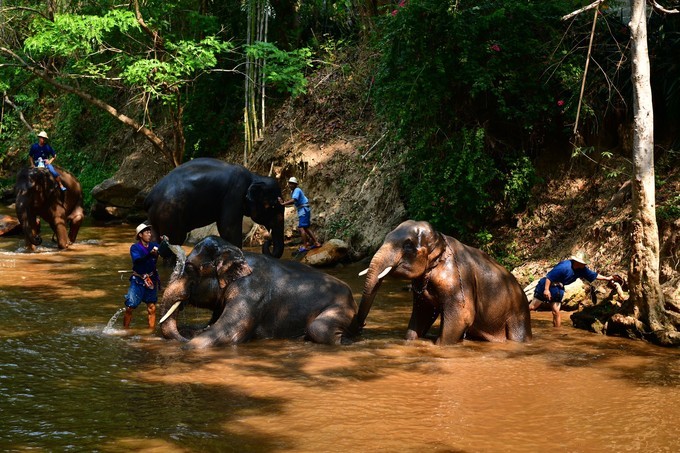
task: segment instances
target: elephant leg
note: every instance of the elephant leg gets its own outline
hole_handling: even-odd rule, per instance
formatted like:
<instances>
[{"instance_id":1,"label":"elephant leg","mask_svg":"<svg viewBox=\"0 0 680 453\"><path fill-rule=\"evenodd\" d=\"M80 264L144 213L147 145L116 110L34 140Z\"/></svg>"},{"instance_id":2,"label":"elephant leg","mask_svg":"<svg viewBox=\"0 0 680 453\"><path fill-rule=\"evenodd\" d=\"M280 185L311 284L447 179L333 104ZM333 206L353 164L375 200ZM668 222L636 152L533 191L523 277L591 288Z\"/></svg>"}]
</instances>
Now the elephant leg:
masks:
<instances>
[{"instance_id":1,"label":"elephant leg","mask_svg":"<svg viewBox=\"0 0 680 453\"><path fill-rule=\"evenodd\" d=\"M51 226L56 236L58 247L60 249L66 249L69 245L67 224L64 216L60 216L54 218L51 223Z\"/></svg>"},{"instance_id":2,"label":"elephant leg","mask_svg":"<svg viewBox=\"0 0 680 453\"><path fill-rule=\"evenodd\" d=\"M346 310L340 307L330 307L318 315L312 322L307 325L306 332L306 337L314 342L324 344L347 344L352 342L348 338L342 337L351 322L353 316L349 314Z\"/></svg>"},{"instance_id":3,"label":"elephant leg","mask_svg":"<svg viewBox=\"0 0 680 453\"><path fill-rule=\"evenodd\" d=\"M440 313L439 309L432 305L421 300L414 293L413 311L408 325L408 329L406 334L405 339L410 340L414 340L425 336Z\"/></svg>"},{"instance_id":4,"label":"elephant leg","mask_svg":"<svg viewBox=\"0 0 680 453\"><path fill-rule=\"evenodd\" d=\"M227 241L239 248L242 248L242 228L243 216L239 215L235 216L228 213L222 214L216 223L220 236Z\"/></svg>"},{"instance_id":5,"label":"elephant leg","mask_svg":"<svg viewBox=\"0 0 680 453\"><path fill-rule=\"evenodd\" d=\"M528 312L524 312L511 317L506 324L506 338L513 341L524 342L532 339L530 315Z\"/></svg>"},{"instance_id":6,"label":"elephant leg","mask_svg":"<svg viewBox=\"0 0 680 453\"><path fill-rule=\"evenodd\" d=\"M465 334L473 324L474 320L474 314L471 300L466 303L456 300L452 300L444 309L442 315L440 336L437 340L437 344L445 345L458 343L463 340Z\"/></svg>"},{"instance_id":7,"label":"elephant leg","mask_svg":"<svg viewBox=\"0 0 680 453\"><path fill-rule=\"evenodd\" d=\"M193 349L199 349L208 348L216 345L233 344L241 343L247 341L252 334L255 327L255 319L251 314L251 310L249 306L249 302L245 300L238 301L230 301L222 316L210 327L194 337L186 346L186 348Z\"/></svg>"},{"instance_id":8,"label":"elephant leg","mask_svg":"<svg viewBox=\"0 0 680 453\"><path fill-rule=\"evenodd\" d=\"M84 217L82 209L78 208L73 211L69 217L70 228L68 237L70 243L74 243L75 241L81 225L83 221Z\"/></svg>"}]
</instances>

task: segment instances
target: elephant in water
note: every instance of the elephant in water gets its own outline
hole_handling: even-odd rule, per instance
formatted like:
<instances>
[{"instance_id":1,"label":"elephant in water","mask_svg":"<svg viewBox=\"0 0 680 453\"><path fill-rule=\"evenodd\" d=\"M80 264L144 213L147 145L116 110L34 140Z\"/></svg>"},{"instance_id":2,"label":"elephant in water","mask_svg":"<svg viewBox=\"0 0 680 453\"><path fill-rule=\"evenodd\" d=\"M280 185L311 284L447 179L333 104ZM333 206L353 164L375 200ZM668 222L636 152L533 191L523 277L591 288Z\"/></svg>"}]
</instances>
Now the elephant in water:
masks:
<instances>
[{"instance_id":1,"label":"elephant in water","mask_svg":"<svg viewBox=\"0 0 680 453\"><path fill-rule=\"evenodd\" d=\"M182 270L181 259L162 297L160 326L164 337L186 342L188 348L203 348L219 345L239 343L258 338L305 338L315 342L328 344L349 343L347 330L355 315L357 307L349 286L336 278L298 262L278 260L268 256L243 251L219 237L209 236L198 243L186 259ZM211 310L212 318L205 329L189 334L194 338L187 338L177 329L176 310L187 304Z\"/></svg>"},{"instance_id":2,"label":"elephant in water","mask_svg":"<svg viewBox=\"0 0 680 453\"><path fill-rule=\"evenodd\" d=\"M16 212L23 229L27 248L33 250L43 242L40 234L40 217L47 221L55 234L58 247L63 250L75 241L84 217L82 205L82 191L80 183L75 176L61 168L55 166L63 184L68 189L62 193L57 182L46 168L23 168L18 173L15 187L16 195Z\"/></svg>"},{"instance_id":3,"label":"elephant in water","mask_svg":"<svg viewBox=\"0 0 680 453\"><path fill-rule=\"evenodd\" d=\"M507 340L526 341L532 338L530 316L527 298L514 276L485 253L438 232L427 222L409 220L404 222L386 236L383 244L373 257L368 269L361 274L367 273L358 314L349 331L357 334L362 328L383 278L389 275L401 278L412 279L413 309L406 336L407 341L424 337L437 318L441 316L440 333L436 343L444 345L458 342L465 338L501 342Z\"/></svg>"},{"instance_id":4,"label":"elephant in water","mask_svg":"<svg viewBox=\"0 0 680 453\"><path fill-rule=\"evenodd\" d=\"M271 233L271 240L267 240L263 245L262 252L278 258L282 256L284 249L284 208L277 199L282 196L280 187L275 179L258 175L239 165L234 165L212 158L197 158L183 164L171 171L156 184L145 198L144 207L148 214L150 224L159 236L167 236L172 244L182 245L191 230L216 222L220 236L238 247L242 246L242 221L244 216L248 216L255 222L267 228Z\"/></svg>"}]
</instances>

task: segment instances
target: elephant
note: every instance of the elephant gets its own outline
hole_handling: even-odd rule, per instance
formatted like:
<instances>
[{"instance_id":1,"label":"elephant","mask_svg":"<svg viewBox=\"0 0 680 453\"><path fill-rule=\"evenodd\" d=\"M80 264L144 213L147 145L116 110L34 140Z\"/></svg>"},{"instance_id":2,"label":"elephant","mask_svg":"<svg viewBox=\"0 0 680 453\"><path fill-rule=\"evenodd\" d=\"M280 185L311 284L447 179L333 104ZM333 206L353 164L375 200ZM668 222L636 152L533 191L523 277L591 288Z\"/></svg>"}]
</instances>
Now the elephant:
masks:
<instances>
[{"instance_id":1,"label":"elephant","mask_svg":"<svg viewBox=\"0 0 680 453\"><path fill-rule=\"evenodd\" d=\"M208 236L197 243L182 267L180 260L163 294L160 306L162 317L160 322L161 332L165 338L179 340L187 349L200 349L214 346L234 344L262 338L302 338L324 344L351 344L348 331L357 309L350 286L336 278L296 261L279 260L257 253L245 252L218 236ZM178 308L182 308L187 304L212 311L212 317L206 328L186 334L179 331L176 317Z\"/></svg>"},{"instance_id":2,"label":"elephant","mask_svg":"<svg viewBox=\"0 0 680 453\"><path fill-rule=\"evenodd\" d=\"M46 168L23 168L18 172L15 186L16 198L16 212L24 233L26 247L31 250L42 243L42 239L40 235L40 217L48 222L55 234L57 243L59 249L65 249L75 241L84 217L82 204L83 200L81 184L74 175L59 167L55 166L63 184L67 190L62 192L56 180Z\"/></svg>"},{"instance_id":3,"label":"elephant","mask_svg":"<svg viewBox=\"0 0 680 453\"><path fill-rule=\"evenodd\" d=\"M171 244L183 244L189 231L216 222L220 236L238 247L242 247L242 222L244 214L271 231L271 239L266 240L262 249L263 253L278 258L282 256L284 248L284 208L277 199L281 196L281 189L275 179L258 175L239 165L234 165L212 158L197 158L178 166L161 179L150 191L144 201L144 208L147 212L150 223L158 236L167 236Z\"/></svg>"},{"instance_id":4,"label":"elephant","mask_svg":"<svg viewBox=\"0 0 680 453\"><path fill-rule=\"evenodd\" d=\"M366 276L358 314L349 330L354 334L360 333L382 281L387 275L410 279L413 296L413 308L405 339L412 340L424 337L437 318L441 316L440 331L436 343L442 345L454 344L466 338L498 342L509 340L523 342L532 339L530 312L526 296L514 276L484 252L436 231L429 222L407 220L388 234L383 243L371 260L368 269L359 273Z\"/></svg>"}]
</instances>

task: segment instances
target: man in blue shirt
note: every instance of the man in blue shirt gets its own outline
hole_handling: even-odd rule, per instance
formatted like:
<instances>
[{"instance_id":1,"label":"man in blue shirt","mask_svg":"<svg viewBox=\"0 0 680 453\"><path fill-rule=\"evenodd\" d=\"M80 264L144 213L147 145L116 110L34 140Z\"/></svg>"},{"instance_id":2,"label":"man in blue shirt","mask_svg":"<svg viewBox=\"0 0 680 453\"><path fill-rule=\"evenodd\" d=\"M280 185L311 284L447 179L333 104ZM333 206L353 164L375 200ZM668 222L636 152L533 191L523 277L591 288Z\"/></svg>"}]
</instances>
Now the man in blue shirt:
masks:
<instances>
[{"instance_id":1,"label":"man in blue shirt","mask_svg":"<svg viewBox=\"0 0 680 453\"><path fill-rule=\"evenodd\" d=\"M289 189L292 191L291 199L285 202L279 197L279 201L283 206L294 205L297 211L299 222L298 227L302 236L303 244L297 252L305 252L311 249L320 247L321 245L317 240L315 236L310 229L311 221L311 211L308 200L301 189L298 186L298 182L295 177L291 177L288 182Z\"/></svg>"},{"instance_id":2,"label":"man in blue shirt","mask_svg":"<svg viewBox=\"0 0 680 453\"><path fill-rule=\"evenodd\" d=\"M611 281L613 277L603 276L592 270L587 267L587 262L582 254L572 255L568 260L560 261L546 276L540 279L535 289L533 299L529 306L530 310L536 310L541 304L546 303L551 305L554 327L561 327L561 317L560 310L565 291L564 287L574 282L579 278L592 282L596 280L602 280Z\"/></svg>"},{"instance_id":3,"label":"man in blue shirt","mask_svg":"<svg viewBox=\"0 0 680 453\"><path fill-rule=\"evenodd\" d=\"M29 160L31 168L36 167L44 167L48 169L59 185L61 190L65 192L66 188L62 182L59 174L52 165L52 163L56 157L56 153L52 147L47 143L48 137L45 131L41 131L38 135L38 142L32 145L29 151Z\"/></svg>"},{"instance_id":4,"label":"man in blue shirt","mask_svg":"<svg viewBox=\"0 0 680 453\"><path fill-rule=\"evenodd\" d=\"M137 242L130 247L130 253L132 260L132 275L128 292L125 297L124 328L129 328L131 322L133 311L142 302L147 303L148 325L152 330L155 326L155 316L158 291L160 280L156 266L158 255L158 244L151 241L151 226L143 223L136 228L136 236Z\"/></svg>"}]
</instances>

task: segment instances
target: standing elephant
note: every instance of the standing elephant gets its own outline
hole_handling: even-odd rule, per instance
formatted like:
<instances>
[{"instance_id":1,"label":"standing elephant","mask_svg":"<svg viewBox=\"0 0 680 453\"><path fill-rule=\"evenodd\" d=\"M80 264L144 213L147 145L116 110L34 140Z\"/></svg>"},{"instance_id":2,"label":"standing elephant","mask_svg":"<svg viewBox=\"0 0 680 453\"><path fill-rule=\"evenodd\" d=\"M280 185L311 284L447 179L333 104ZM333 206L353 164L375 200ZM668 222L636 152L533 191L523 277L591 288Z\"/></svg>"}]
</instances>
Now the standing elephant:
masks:
<instances>
[{"instance_id":1,"label":"standing elephant","mask_svg":"<svg viewBox=\"0 0 680 453\"><path fill-rule=\"evenodd\" d=\"M284 252L284 209L277 200L281 195L281 190L275 179L254 174L242 166L234 165L212 158L197 158L181 165L170 172L157 183L145 198L144 207L148 214L150 223L158 234L167 236L171 244L183 244L189 231L216 222L220 236L238 247L242 246L242 224L243 216L251 217L254 222L264 226L271 231L271 240L267 240L263 246L263 253L279 258Z\"/></svg>"},{"instance_id":2,"label":"standing elephant","mask_svg":"<svg viewBox=\"0 0 680 453\"><path fill-rule=\"evenodd\" d=\"M56 236L58 247L63 250L76 240L79 229L84 217L82 205L82 191L80 183L73 175L61 168L55 166L56 171L60 174L62 183L68 189L62 192L57 182L46 168L24 168L18 172L15 189L16 193L16 212L23 229L27 248L33 250L43 242L40 234L40 216L49 223Z\"/></svg>"},{"instance_id":3,"label":"standing elephant","mask_svg":"<svg viewBox=\"0 0 680 453\"><path fill-rule=\"evenodd\" d=\"M347 284L322 272L295 261L282 261L260 254L245 252L219 237L209 236L198 243L187 258L183 269L174 274L163 295L161 305L162 318L160 324L163 335L167 338L186 341L189 348L204 348L216 345L241 343L256 338L305 338L318 343L331 344L348 343L347 333L357 309L351 290ZM211 310L212 318L206 328L189 340L179 332L176 319L177 308L187 304Z\"/></svg>"},{"instance_id":4,"label":"standing elephant","mask_svg":"<svg viewBox=\"0 0 680 453\"><path fill-rule=\"evenodd\" d=\"M444 345L458 342L465 338L501 342L506 340L523 341L530 340L532 335L527 298L514 276L485 253L438 232L427 222L407 220L387 235L383 244L372 259L369 268L361 274L367 273L366 279L358 314L350 330L355 334L362 328L383 278L389 274L397 277L412 279L413 309L406 336L407 341L424 337L436 319L441 316L440 333L436 343Z\"/></svg>"}]
</instances>

